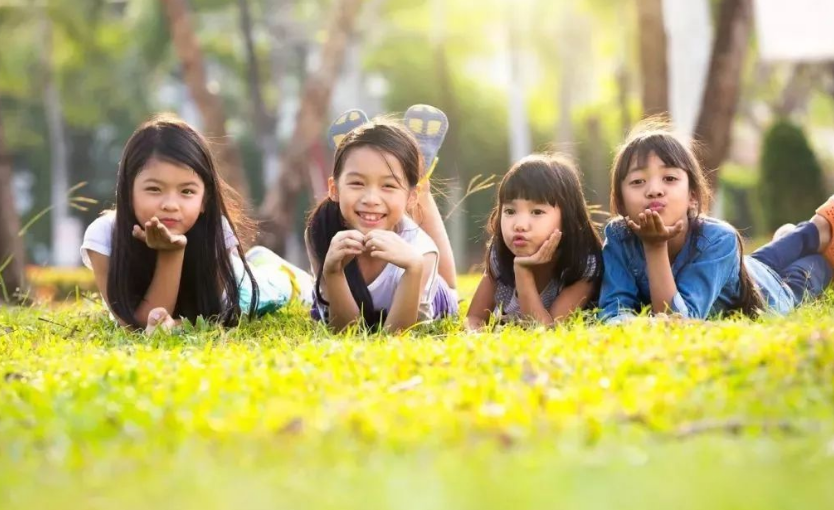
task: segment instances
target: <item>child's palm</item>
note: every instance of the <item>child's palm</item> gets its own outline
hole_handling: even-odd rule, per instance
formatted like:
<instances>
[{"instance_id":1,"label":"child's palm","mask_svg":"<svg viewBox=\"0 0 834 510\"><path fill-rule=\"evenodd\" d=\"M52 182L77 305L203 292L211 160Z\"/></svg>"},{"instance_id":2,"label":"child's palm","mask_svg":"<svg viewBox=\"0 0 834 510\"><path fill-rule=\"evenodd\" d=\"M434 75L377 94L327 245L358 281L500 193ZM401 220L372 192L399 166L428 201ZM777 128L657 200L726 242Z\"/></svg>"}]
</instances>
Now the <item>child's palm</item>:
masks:
<instances>
[{"instance_id":1,"label":"child's palm","mask_svg":"<svg viewBox=\"0 0 834 510\"><path fill-rule=\"evenodd\" d=\"M637 222L630 219L627 220L629 226L642 241L648 243L659 243L666 242L678 235L683 231L683 222L681 219L671 226L667 226L663 223L662 219L657 211L646 210L638 215Z\"/></svg>"},{"instance_id":2,"label":"child's palm","mask_svg":"<svg viewBox=\"0 0 834 510\"><path fill-rule=\"evenodd\" d=\"M184 249L187 244L187 237L183 234L173 234L155 217L145 223L145 228L143 229L137 225L134 226L132 234L136 238L145 243L151 249L163 251L168 251Z\"/></svg>"},{"instance_id":3,"label":"child's palm","mask_svg":"<svg viewBox=\"0 0 834 510\"><path fill-rule=\"evenodd\" d=\"M557 229L553 232L537 251L532 255L524 257L515 257L514 264L520 266L529 267L546 264L552 261L561 239L562 235L561 231Z\"/></svg>"},{"instance_id":4,"label":"child's palm","mask_svg":"<svg viewBox=\"0 0 834 510\"><path fill-rule=\"evenodd\" d=\"M337 233L333 238L323 263L323 271L326 273L334 273L343 272L348 263L365 250L365 242L363 234L356 230L345 230Z\"/></svg>"},{"instance_id":5,"label":"child's palm","mask_svg":"<svg viewBox=\"0 0 834 510\"><path fill-rule=\"evenodd\" d=\"M405 269L419 263L421 258L416 254L412 246L396 233L392 231L382 230L373 230L366 235L365 240L366 249L369 251L372 257L378 258Z\"/></svg>"}]
</instances>

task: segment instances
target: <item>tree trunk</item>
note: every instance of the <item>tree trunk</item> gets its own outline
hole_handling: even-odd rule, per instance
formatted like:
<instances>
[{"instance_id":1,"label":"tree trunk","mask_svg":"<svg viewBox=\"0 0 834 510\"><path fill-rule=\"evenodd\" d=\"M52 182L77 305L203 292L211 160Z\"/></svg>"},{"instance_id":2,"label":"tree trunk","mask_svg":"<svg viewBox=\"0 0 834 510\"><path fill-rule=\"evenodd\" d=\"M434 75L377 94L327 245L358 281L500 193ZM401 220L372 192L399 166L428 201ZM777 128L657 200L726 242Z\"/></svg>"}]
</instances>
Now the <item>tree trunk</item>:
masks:
<instances>
[{"instance_id":1,"label":"tree trunk","mask_svg":"<svg viewBox=\"0 0 834 510\"><path fill-rule=\"evenodd\" d=\"M320 68L306 79L292 138L283 156L278 178L271 186L261 208L263 218L261 243L281 254L285 253L288 237L292 232L295 219L295 210L297 198L305 183L309 184L309 154L316 141L321 137L329 107L333 87L339 76L346 49L363 0L337 0L332 10L327 29L327 38L322 49Z\"/></svg>"},{"instance_id":2,"label":"tree trunk","mask_svg":"<svg viewBox=\"0 0 834 510\"><path fill-rule=\"evenodd\" d=\"M51 22L45 10L40 10L42 43L40 59L43 88L43 102L49 139L50 167L51 237L51 259L53 264L60 267L71 267L77 265L80 245L69 242L68 233L72 232L73 221L69 213L69 173L68 156L69 150L63 116L63 108L53 69L53 32Z\"/></svg>"},{"instance_id":3,"label":"tree trunk","mask_svg":"<svg viewBox=\"0 0 834 510\"><path fill-rule=\"evenodd\" d=\"M241 157L237 145L228 135L225 128L226 118L221 99L208 88L203 54L199 46L186 0L161 0L168 20L172 43L182 66L183 77L192 98L198 107L203 123L203 133L212 143L212 149L215 154L220 174L241 196L245 204L249 199L249 186L244 173Z\"/></svg>"},{"instance_id":4,"label":"tree trunk","mask_svg":"<svg viewBox=\"0 0 834 510\"><path fill-rule=\"evenodd\" d=\"M738 103L744 59L747 52L752 20L752 0L723 0L720 10L717 30L702 105L694 136L702 143L701 161L706 172L710 189L715 193L718 183L718 169L728 153L731 139L732 123Z\"/></svg>"},{"instance_id":5,"label":"tree trunk","mask_svg":"<svg viewBox=\"0 0 834 510\"><path fill-rule=\"evenodd\" d=\"M268 113L263 96L261 82L261 73L253 38L253 28L249 0L238 0L241 27L247 63L249 89L252 102L252 116L257 135L258 144L262 158L262 175L265 179L277 173L278 157L278 142L275 130L275 118Z\"/></svg>"},{"instance_id":6,"label":"tree trunk","mask_svg":"<svg viewBox=\"0 0 834 510\"><path fill-rule=\"evenodd\" d=\"M2 280L0 287L0 301L11 300L15 290L24 288L24 254L22 241L18 234L20 227L19 219L15 207L12 186L12 167L11 158L6 147L2 119L2 112L0 112L0 267L6 266L0 272Z\"/></svg>"},{"instance_id":7,"label":"tree trunk","mask_svg":"<svg viewBox=\"0 0 834 510\"><path fill-rule=\"evenodd\" d=\"M667 39L665 30L663 10L663 0L637 0L639 25L639 39L640 61L642 80L642 99L644 116L667 113L669 109L667 47Z\"/></svg>"}]
</instances>

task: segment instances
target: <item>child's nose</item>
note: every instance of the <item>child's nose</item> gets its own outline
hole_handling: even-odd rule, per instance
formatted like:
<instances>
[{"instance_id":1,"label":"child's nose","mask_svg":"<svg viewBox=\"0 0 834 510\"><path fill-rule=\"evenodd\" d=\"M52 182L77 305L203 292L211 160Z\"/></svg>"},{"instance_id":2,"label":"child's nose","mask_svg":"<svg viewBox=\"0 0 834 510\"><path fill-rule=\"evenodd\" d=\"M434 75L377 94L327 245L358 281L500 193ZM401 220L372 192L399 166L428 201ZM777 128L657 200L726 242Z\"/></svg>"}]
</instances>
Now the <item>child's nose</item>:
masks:
<instances>
[{"instance_id":1,"label":"child's nose","mask_svg":"<svg viewBox=\"0 0 834 510\"><path fill-rule=\"evenodd\" d=\"M379 194L374 190L369 188L362 196L362 201L365 203L379 203Z\"/></svg>"},{"instance_id":2,"label":"child's nose","mask_svg":"<svg viewBox=\"0 0 834 510\"><path fill-rule=\"evenodd\" d=\"M650 181L646 189L646 193L648 197L653 198L663 196L664 192L661 183L654 181Z\"/></svg>"},{"instance_id":3,"label":"child's nose","mask_svg":"<svg viewBox=\"0 0 834 510\"><path fill-rule=\"evenodd\" d=\"M162 207L163 210L170 211L178 209L178 203L176 199L167 195L163 200Z\"/></svg>"},{"instance_id":4,"label":"child's nose","mask_svg":"<svg viewBox=\"0 0 834 510\"><path fill-rule=\"evenodd\" d=\"M529 227L528 223L527 218L523 217L517 217L514 223L513 227L514 231L521 232L526 231Z\"/></svg>"}]
</instances>

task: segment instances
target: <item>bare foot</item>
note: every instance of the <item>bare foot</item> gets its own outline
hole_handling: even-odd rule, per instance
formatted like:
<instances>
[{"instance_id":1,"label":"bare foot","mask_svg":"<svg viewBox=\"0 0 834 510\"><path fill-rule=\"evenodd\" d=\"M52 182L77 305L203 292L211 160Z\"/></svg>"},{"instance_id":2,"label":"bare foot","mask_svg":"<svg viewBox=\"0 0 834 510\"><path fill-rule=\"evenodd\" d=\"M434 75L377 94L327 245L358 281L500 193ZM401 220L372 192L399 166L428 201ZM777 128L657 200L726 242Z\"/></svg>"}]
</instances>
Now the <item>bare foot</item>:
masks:
<instances>
[{"instance_id":1,"label":"bare foot","mask_svg":"<svg viewBox=\"0 0 834 510\"><path fill-rule=\"evenodd\" d=\"M169 332L176 326L176 322L164 307L158 307L150 310L145 331L146 335L152 335L157 328L161 328L165 333Z\"/></svg>"},{"instance_id":2,"label":"bare foot","mask_svg":"<svg viewBox=\"0 0 834 510\"><path fill-rule=\"evenodd\" d=\"M831 224L822 216L815 214L810 220L817 228L819 232L820 243L819 252L823 253L830 243L832 238Z\"/></svg>"}]
</instances>

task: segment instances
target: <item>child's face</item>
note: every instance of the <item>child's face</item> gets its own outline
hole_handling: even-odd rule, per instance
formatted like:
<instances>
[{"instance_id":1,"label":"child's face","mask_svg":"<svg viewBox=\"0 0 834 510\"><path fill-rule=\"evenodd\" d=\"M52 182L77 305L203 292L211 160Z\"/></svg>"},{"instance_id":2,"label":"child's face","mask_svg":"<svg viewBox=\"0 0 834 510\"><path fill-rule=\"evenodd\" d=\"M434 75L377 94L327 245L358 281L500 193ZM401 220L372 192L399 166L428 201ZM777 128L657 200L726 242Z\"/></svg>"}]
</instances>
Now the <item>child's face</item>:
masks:
<instances>
[{"instance_id":1,"label":"child's face","mask_svg":"<svg viewBox=\"0 0 834 510\"><path fill-rule=\"evenodd\" d=\"M636 221L638 214L648 209L658 212L665 225L670 226L679 220L686 219L688 210L693 201L690 191L688 174L680 168L666 167L662 160L653 151L648 156L645 168L637 168L636 160L621 184L622 194L627 216Z\"/></svg>"},{"instance_id":2,"label":"child's face","mask_svg":"<svg viewBox=\"0 0 834 510\"><path fill-rule=\"evenodd\" d=\"M521 199L517 199L501 204L501 228L503 240L505 244L515 256L523 257L535 254L554 231L562 226L561 210L558 206Z\"/></svg>"},{"instance_id":3,"label":"child's face","mask_svg":"<svg viewBox=\"0 0 834 510\"><path fill-rule=\"evenodd\" d=\"M409 189L402 166L394 156L369 147L358 147L349 152L338 180L329 179L329 195L332 200L339 203L341 213L350 227L364 233L379 229L392 231L401 220L409 203L415 199L415 192Z\"/></svg>"},{"instance_id":4,"label":"child's face","mask_svg":"<svg viewBox=\"0 0 834 510\"><path fill-rule=\"evenodd\" d=\"M202 179L192 169L152 158L143 169L139 171L133 183L132 198L134 213L141 226L155 216L165 225L172 234L184 234L192 228L202 211L205 189Z\"/></svg>"}]
</instances>

